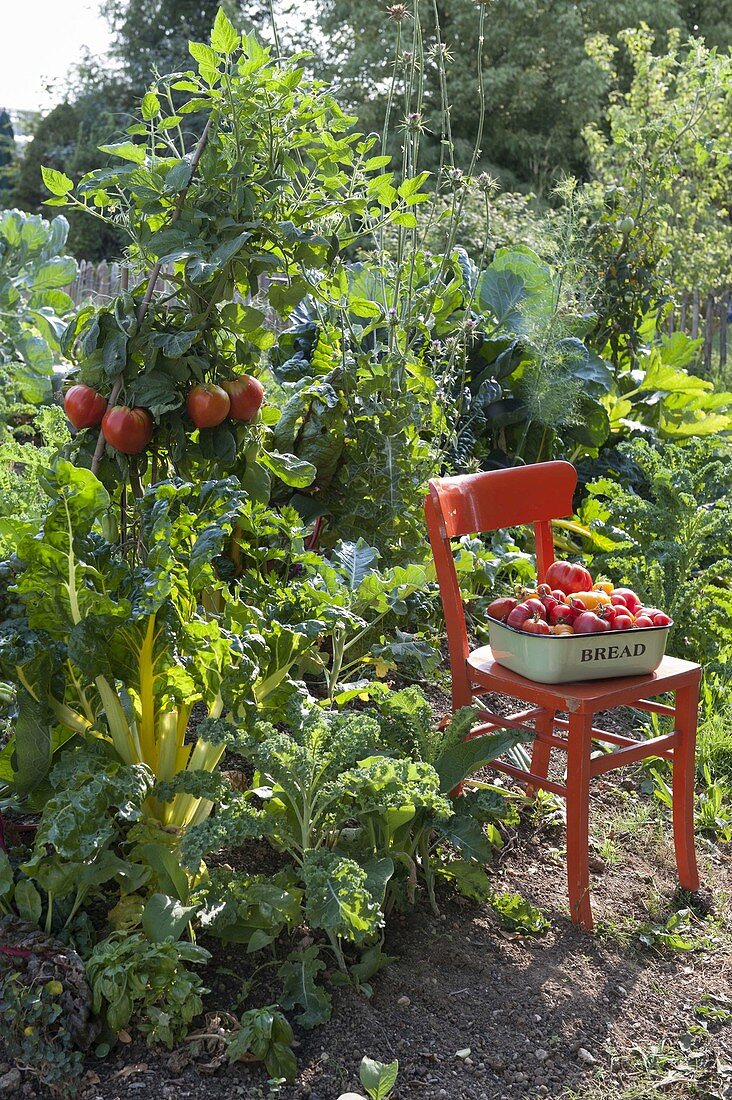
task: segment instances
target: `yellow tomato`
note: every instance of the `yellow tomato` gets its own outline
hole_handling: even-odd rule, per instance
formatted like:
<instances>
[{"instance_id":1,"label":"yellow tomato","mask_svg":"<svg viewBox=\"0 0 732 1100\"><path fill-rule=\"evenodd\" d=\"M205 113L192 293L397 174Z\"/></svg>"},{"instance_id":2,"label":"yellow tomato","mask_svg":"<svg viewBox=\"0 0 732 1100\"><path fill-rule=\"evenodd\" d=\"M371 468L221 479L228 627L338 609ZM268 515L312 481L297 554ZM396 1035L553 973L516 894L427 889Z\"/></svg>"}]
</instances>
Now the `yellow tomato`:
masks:
<instances>
[{"instance_id":1,"label":"yellow tomato","mask_svg":"<svg viewBox=\"0 0 732 1100\"><path fill-rule=\"evenodd\" d=\"M587 610L593 610L602 605L607 605L611 603L610 597L606 592L599 590L592 590L583 592L573 593L573 598L582 604Z\"/></svg>"},{"instance_id":2,"label":"yellow tomato","mask_svg":"<svg viewBox=\"0 0 732 1100\"><path fill-rule=\"evenodd\" d=\"M593 590L601 591L609 595L614 591L614 585L609 580L599 580L593 584Z\"/></svg>"},{"instance_id":3,"label":"yellow tomato","mask_svg":"<svg viewBox=\"0 0 732 1100\"><path fill-rule=\"evenodd\" d=\"M568 624L560 624L562 623L556 625L553 629L553 633L556 635L570 635L574 634L573 628Z\"/></svg>"}]
</instances>

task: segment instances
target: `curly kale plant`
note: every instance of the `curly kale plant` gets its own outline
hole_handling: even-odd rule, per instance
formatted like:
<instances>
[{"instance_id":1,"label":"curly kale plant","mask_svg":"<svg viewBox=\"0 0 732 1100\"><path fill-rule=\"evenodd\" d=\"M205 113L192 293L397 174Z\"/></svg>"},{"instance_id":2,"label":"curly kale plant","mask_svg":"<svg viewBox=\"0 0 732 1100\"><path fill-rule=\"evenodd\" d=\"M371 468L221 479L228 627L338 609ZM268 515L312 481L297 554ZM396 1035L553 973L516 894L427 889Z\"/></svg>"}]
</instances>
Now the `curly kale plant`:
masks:
<instances>
[{"instance_id":1,"label":"curly kale plant","mask_svg":"<svg viewBox=\"0 0 732 1100\"><path fill-rule=\"evenodd\" d=\"M184 863L195 872L207 853L262 836L291 857L304 899L304 915L311 927L325 931L341 967L344 963L341 941L364 945L373 942L384 922L385 914L401 899L413 900L421 876L434 903L434 873L438 847L447 841L461 852L462 862L481 864L491 859L491 846L484 826L508 813L503 798L491 790L474 791L452 804L447 796L470 773L505 751L519 739L513 732L464 741L475 717L472 709L461 710L445 732L430 731L431 715L423 699L408 691L394 701L382 724L378 716L361 713L332 714L311 706L291 715L291 732L283 732L270 725L259 725L239 742L238 749L256 768L252 788L229 803L225 811L191 828L180 844ZM241 900L218 915L224 898L218 873L214 873L211 887L202 886L202 899L211 912L210 927L226 938L252 942L258 919L250 884L238 892ZM276 901L281 915L272 921L276 933L292 920L289 910L293 887L282 882L286 895ZM411 739L399 739L399 729L407 726Z\"/></svg>"}]
</instances>

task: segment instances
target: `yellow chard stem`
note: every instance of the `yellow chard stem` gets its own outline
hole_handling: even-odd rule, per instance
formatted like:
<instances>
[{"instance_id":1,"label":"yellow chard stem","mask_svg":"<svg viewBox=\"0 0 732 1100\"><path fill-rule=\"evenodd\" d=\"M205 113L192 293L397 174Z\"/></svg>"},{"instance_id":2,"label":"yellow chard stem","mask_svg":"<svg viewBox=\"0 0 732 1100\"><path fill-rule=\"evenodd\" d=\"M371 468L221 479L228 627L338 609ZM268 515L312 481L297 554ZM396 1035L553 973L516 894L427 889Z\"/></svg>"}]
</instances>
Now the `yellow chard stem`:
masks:
<instances>
[{"instance_id":1,"label":"yellow chard stem","mask_svg":"<svg viewBox=\"0 0 732 1100\"><path fill-rule=\"evenodd\" d=\"M177 709L173 709L161 715L159 725L159 738L157 748L158 763L157 764L156 775L159 780L170 781L176 773L176 766L179 747L179 717Z\"/></svg>"},{"instance_id":2,"label":"yellow chard stem","mask_svg":"<svg viewBox=\"0 0 732 1100\"><path fill-rule=\"evenodd\" d=\"M139 658L140 734L143 761L147 762L154 773L158 774L158 747L156 743L155 730L156 712L154 690L154 645L156 621L155 612L148 617L148 623Z\"/></svg>"},{"instance_id":3,"label":"yellow chard stem","mask_svg":"<svg viewBox=\"0 0 732 1100\"><path fill-rule=\"evenodd\" d=\"M190 827L198 824L206 819L210 814L213 808L213 803L206 799L198 799L199 804L194 813L186 823L186 827Z\"/></svg>"},{"instance_id":4,"label":"yellow chard stem","mask_svg":"<svg viewBox=\"0 0 732 1100\"><path fill-rule=\"evenodd\" d=\"M123 708L118 696L104 676L98 676L95 681L103 706L111 738L116 751L125 763L130 764L143 761L142 755L136 733L129 725Z\"/></svg>"},{"instance_id":5,"label":"yellow chard stem","mask_svg":"<svg viewBox=\"0 0 732 1100\"><path fill-rule=\"evenodd\" d=\"M59 723L80 734L84 734L91 728L92 723L65 704L59 701L52 696L49 696L49 702L51 709Z\"/></svg>"},{"instance_id":6,"label":"yellow chard stem","mask_svg":"<svg viewBox=\"0 0 732 1100\"><path fill-rule=\"evenodd\" d=\"M225 745L214 745L199 738L194 748L187 766L187 771L195 771L202 770L212 772L220 761L225 751ZM177 794L172 804L167 823L183 828L188 826L197 815L202 802L207 801L188 794Z\"/></svg>"}]
</instances>

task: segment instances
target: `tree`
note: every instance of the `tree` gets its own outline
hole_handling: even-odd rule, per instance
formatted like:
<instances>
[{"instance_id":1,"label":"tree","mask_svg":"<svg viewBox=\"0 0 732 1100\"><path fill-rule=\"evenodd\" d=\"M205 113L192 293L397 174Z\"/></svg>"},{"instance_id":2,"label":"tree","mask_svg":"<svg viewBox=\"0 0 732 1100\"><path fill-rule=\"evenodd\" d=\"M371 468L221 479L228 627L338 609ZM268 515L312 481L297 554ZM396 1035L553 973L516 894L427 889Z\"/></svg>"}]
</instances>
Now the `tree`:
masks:
<instances>
[{"instance_id":1,"label":"tree","mask_svg":"<svg viewBox=\"0 0 732 1100\"><path fill-rule=\"evenodd\" d=\"M679 8L683 28L687 35L703 38L708 47L726 51L732 43L732 0L679 0Z\"/></svg>"},{"instance_id":2,"label":"tree","mask_svg":"<svg viewBox=\"0 0 732 1100\"><path fill-rule=\"evenodd\" d=\"M142 94L156 72L163 74L191 67L188 45L189 41L208 42L218 7L223 7L229 17L242 28L261 28L269 19L269 4L266 0L161 0L103 0L102 11L114 35L109 56L119 65L122 83L129 89L132 103Z\"/></svg>"},{"instance_id":3,"label":"tree","mask_svg":"<svg viewBox=\"0 0 732 1100\"><path fill-rule=\"evenodd\" d=\"M3 108L0 112L0 208L6 206L12 187L12 172L15 159L15 148L14 133L11 119L8 111Z\"/></svg>"},{"instance_id":4,"label":"tree","mask_svg":"<svg viewBox=\"0 0 732 1100\"><path fill-rule=\"evenodd\" d=\"M596 308L600 319L596 328L600 346L609 339L615 359L625 346L633 352L643 339L642 316L664 304L668 294L693 287L709 289L722 285L732 269L730 138L732 114L732 57L708 49L700 39L682 44L678 30L670 33L665 53L654 53L654 34L646 25L622 35L633 74L628 91L619 88L612 48L606 40L597 42L598 57L602 49L615 89L604 126L586 130L593 179L585 188L594 205L590 228L595 240L595 268L600 274Z\"/></svg>"},{"instance_id":5,"label":"tree","mask_svg":"<svg viewBox=\"0 0 732 1100\"><path fill-rule=\"evenodd\" d=\"M155 74L188 69L194 65L187 46L190 40L208 42L218 7L223 5L238 25L248 28L266 23L269 11L269 0L104 0L102 9L114 34L109 59L86 56L72 72L67 85L67 100L53 109L41 122L23 157L12 201L22 209L41 213L46 193L40 177L40 164L57 169L75 179L108 163L109 159L97 146L125 139L125 129L131 123L134 106L155 79ZM71 212L69 246L77 257L95 260L118 257L122 246L120 236L104 224ZM288 5L280 0L280 10Z\"/></svg>"},{"instance_id":6,"label":"tree","mask_svg":"<svg viewBox=\"0 0 732 1100\"><path fill-rule=\"evenodd\" d=\"M586 51L587 39L602 32L616 42L618 33L645 20L656 31L665 32L684 23L677 0L579 0L499 0L488 5L471 0L416 0L403 4L392 4L387 13L371 0L317 0L318 71L333 82L349 108L358 113L367 129L379 130L388 95L396 45L400 38L395 78L397 121L401 95L416 66L424 77L427 152L436 162L442 128L440 102L440 56L446 59L447 93L452 109L452 134L457 162L464 167L469 160L478 126L479 102L477 68L479 13L483 7L485 23L482 66L487 111L482 147L483 162L508 170L543 192L561 172L584 173L586 166L586 150L582 136L583 127L600 120L608 87L607 74ZM435 12L439 18L440 42L437 36ZM414 12L420 18L415 34Z\"/></svg>"}]
</instances>

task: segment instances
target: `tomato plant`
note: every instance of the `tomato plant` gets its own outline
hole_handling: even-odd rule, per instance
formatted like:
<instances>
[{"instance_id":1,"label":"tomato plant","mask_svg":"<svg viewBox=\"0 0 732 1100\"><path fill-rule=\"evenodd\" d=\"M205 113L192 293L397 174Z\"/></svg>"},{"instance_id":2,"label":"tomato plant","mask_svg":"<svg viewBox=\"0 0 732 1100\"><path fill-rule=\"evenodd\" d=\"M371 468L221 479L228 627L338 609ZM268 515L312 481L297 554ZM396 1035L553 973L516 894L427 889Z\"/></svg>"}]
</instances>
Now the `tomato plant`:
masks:
<instances>
[{"instance_id":1,"label":"tomato plant","mask_svg":"<svg viewBox=\"0 0 732 1100\"><path fill-rule=\"evenodd\" d=\"M73 426L79 430L100 425L107 407L107 400L93 388L83 384L78 384L71 387L67 392L64 398L64 407L67 417Z\"/></svg>"},{"instance_id":2,"label":"tomato plant","mask_svg":"<svg viewBox=\"0 0 732 1100\"><path fill-rule=\"evenodd\" d=\"M47 203L91 212L125 235L133 252L150 262L149 279L102 306L82 308L64 335L64 352L79 365L79 381L107 395L110 407L122 403L148 410L156 424L154 461L141 460L135 472L142 488L160 472L195 479L237 476L254 499L269 501L273 475L292 489L306 489L317 471L309 461L289 458L294 449L270 431L277 418L258 418L265 391L255 375L275 340L266 311L251 303L267 275L266 307L285 320L302 300L328 297L325 280L344 271L342 252L379 226L407 214L426 178L421 175L393 189L382 158L368 155L379 139L358 133L325 87L308 79L296 59L275 58L254 36L240 36L222 12L211 45L192 43L193 71L161 78L143 100L127 140L103 148L113 163L74 182L58 171L44 169L43 179L52 196ZM125 462L109 461L97 433L88 432L76 442L81 465L89 465L109 490L132 476ZM160 295L157 283L163 265L176 294ZM198 143L192 140L191 123L200 120ZM339 172L330 171L336 143ZM174 101L178 115L166 113ZM210 380L228 379L212 388ZM179 115L189 120L182 131Z\"/></svg>"},{"instance_id":3,"label":"tomato plant","mask_svg":"<svg viewBox=\"0 0 732 1100\"><path fill-rule=\"evenodd\" d=\"M153 432L153 419L146 409L121 406L112 406L104 415L102 421L102 430L106 442L116 450L125 455L136 455L141 453L151 440Z\"/></svg>"}]
</instances>

